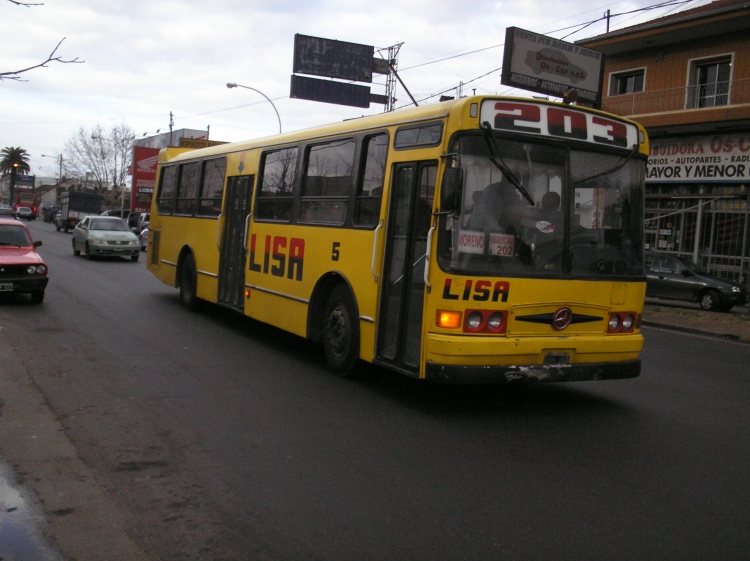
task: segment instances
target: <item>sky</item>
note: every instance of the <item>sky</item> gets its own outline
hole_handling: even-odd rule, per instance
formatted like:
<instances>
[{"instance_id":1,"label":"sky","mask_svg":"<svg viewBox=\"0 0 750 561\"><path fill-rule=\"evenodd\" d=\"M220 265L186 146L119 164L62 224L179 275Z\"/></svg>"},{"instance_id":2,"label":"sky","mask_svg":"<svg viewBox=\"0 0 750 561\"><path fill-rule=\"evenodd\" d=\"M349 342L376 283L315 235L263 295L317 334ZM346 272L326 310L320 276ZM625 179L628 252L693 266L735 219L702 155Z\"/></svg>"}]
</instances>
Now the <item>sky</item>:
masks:
<instances>
[{"instance_id":1,"label":"sky","mask_svg":"<svg viewBox=\"0 0 750 561\"><path fill-rule=\"evenodd\" d=\"M139 138L169 131L171 111L174 131L183 128L209 130L211 140L236 141L276 134L280 123L267 99L252 90L226 87L228 81L257 89L273 101L285 132L383 112L383 105L372 104L368 110L289 98L295 33L375 46L376 51L399 44L398 74L420 104L437 103L440 93L453 96L464 82L463 93L532 95L500 84L505 29L513 26L572 42L605 33L604 12L611 10L610 30L615 30L711 2L694 0L634 13L625 13L660 3L656 0L597 1L564 3L557 0L377 0L115 0L44 0L30 7L0 0L0 72L13 71L43 62L63 38L56 55L84 63L64 64L56 63L21 74L22 81L0 80L0 147L23 147L30 155L31 175L57 177L59 159L67 141L79 130L127 124ZM401 86L396 87L397 108L410 106L409 97ZM375 75L371 93L385 94L385 77ZM580 25L599 20L574 34Z\"/></svg>"}]
</instances>

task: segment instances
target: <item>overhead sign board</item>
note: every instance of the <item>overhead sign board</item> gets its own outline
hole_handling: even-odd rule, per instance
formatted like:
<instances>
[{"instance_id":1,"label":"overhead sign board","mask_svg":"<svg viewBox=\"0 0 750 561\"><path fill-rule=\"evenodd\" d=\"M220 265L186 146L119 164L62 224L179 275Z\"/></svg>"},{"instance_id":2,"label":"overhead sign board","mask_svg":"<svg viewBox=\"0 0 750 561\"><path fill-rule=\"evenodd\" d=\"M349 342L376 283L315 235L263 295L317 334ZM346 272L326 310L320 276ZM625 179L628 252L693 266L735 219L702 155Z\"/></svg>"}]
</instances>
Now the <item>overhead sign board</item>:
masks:
<instances>
[{"instance_id":1,"label":"overhead sign board","mask_svg":"<svg viewBox=\"0 0 750 561\"><path fill-rule=\"evenodd\" d=\"M374 47L370 46L297 34L295 34L293 73L302 74L362 82L372 83Z\"/></svg>"},{"instance_id":2,"label":"overhead sign board","mask_svg":"<svg viewBox=\"0 0 750 561\"><path fill-rule=\"evenodd\" d=\"M290 97L300 99L343 105L365 108L369 107L371 99L369 87L339 82L292 75L291 80L291 90Z\"/></svg>"},{"instance_id":3,"label":"overhead sign board","mask_svg":"<svg viewBox=\"0 0 750 561\"><path fill-rule=\"evenodd\" d=\"M514 27L506 28L506 35L501 84L544 94L561 97L572 88L577 91L579 100L593 104L596 108L601 106L604 60L603 53L563 41Z\"/></svg>"}]
</instances>

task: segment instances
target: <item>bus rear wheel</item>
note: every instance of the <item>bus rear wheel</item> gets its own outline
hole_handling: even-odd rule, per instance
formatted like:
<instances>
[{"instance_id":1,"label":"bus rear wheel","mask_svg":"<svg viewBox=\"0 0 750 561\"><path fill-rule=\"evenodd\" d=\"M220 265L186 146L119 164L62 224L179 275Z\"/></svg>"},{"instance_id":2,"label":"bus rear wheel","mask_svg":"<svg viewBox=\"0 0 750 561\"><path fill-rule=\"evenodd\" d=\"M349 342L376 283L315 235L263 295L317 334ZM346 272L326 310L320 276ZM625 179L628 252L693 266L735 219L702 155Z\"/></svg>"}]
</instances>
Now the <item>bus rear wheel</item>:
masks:
<instances>
[{"instance_id":1,"label":"bus rear wheel","mask_svg":"<svg viewBox=\"0 0 750 561\"><path fill-rule=\"evenodd\" d=\"M184 307L190 311L197 311L198 307L198 300L196 293L197 280L195 260L192 254L188 254L184 259L180 272L180 299Z\"/></svg>"},{"instance_id":2,"label":"bus rear wheel","mask_svg":"<svg viewBox=\"0 0 750 561\"><path fill-rule=\"evenodd\" d=\"M359 357L360 344L359 321L355 314L355 308L351 294L347 287L339 284L330 294L327 301L323 317L323 345L328 366L330 370L342 377L351 377L354 365Z\"/></svg>"}]
</instances>

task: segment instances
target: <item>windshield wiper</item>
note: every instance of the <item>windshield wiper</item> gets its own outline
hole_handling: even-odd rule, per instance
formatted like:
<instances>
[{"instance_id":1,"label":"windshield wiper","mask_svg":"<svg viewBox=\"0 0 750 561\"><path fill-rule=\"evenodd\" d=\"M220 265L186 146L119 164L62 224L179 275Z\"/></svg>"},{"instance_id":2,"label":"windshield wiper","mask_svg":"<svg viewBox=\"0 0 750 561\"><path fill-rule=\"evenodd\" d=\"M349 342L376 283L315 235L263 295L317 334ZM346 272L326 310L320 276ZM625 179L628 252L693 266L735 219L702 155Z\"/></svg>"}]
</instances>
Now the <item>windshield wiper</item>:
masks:
<instances>
[{"instance_id":1,"label":"windshield wiper","mask_svg":"<svg viewBox=\"0 0 750 561\"><path fill-rule=\"evenodd\" d=\"M523 196L527 200L531 206L535 206L535 201L521 184L512 171L503 161L499 153L494 135L493 130L489 122L485 121L481 127L485 132L485 138L490 154L488 158L502 173L505 177Z\"/></svg>"},{"instance_id":2,"label":"windshield wiper","mask_svg":"<svg viewBox=\"0 0 750 561\"><path fill-rule=\"evenodd\" d=\"M627 163L635 154L638 150L638 144L634 144L632 149L628 156L625 157L621 162L617 164L613 167L608 170L596 174L589 177L585 178L572 182L574 184L584 183L593 179L610 174L623 168Z\"/></svg>"}]
</instances>

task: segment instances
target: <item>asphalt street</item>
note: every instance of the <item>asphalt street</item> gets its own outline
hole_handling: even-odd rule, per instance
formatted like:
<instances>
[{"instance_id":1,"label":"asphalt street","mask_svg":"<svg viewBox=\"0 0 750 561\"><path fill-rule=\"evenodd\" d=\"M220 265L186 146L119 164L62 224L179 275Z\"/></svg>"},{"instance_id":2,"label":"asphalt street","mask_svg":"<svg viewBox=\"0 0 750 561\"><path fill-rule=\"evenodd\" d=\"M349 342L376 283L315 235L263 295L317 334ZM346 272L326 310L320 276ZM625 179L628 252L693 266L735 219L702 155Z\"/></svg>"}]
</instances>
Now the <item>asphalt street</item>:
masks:
<instances>
[{"instance_id":1,"label":"asphalt street","mask_svg":"<svg viewBox=\"0 0 750 561\"><path fill-rule=\"evenodd\" d=\"M71 557L94 560L86 552L108 552L102 559L325 559L329 560L618 559L742 560L750 549L750 399L749 345L646 327L642 377L632 380L503 388L433 386L361 363L355 381L340 380L325 369L321 349L299 338L213 306L196 315L181 309L176 290L160 283L145 270L144 259L88 261L72 255L70 237L39 221L30 226L50 267L51 279L44 304L36 307L21 297L0 301L0 353L14 371L0 375L4 418L18 424L14 430L0 429L0 450L44 508L48 541ZM102 515L115 530L106 531L94 519ZM74 529L89 527L89 533L77 537ZM40 446L40 433L55 445Z\"/></svg>"}]
</instances>

